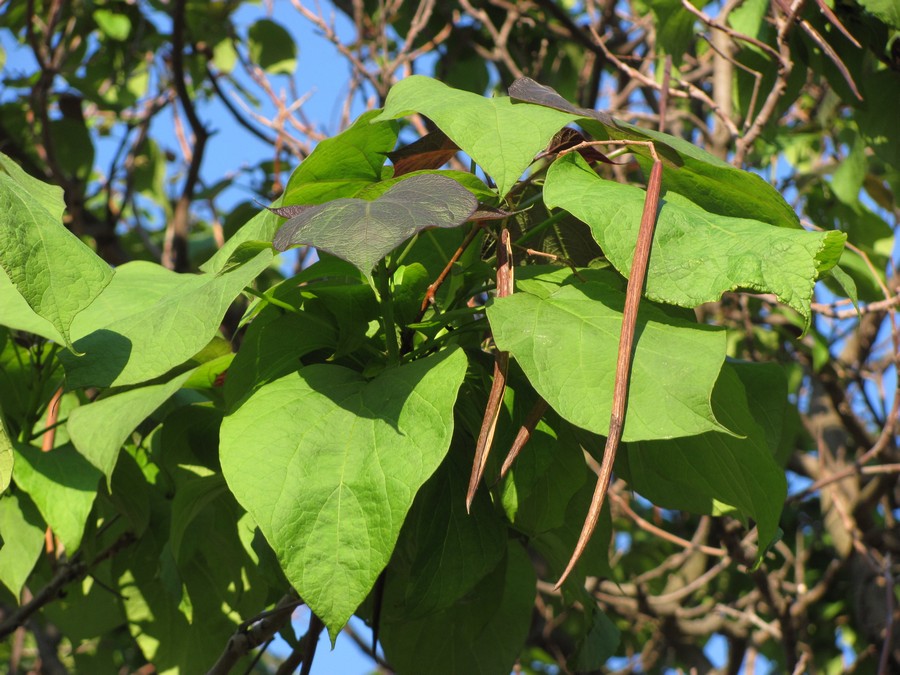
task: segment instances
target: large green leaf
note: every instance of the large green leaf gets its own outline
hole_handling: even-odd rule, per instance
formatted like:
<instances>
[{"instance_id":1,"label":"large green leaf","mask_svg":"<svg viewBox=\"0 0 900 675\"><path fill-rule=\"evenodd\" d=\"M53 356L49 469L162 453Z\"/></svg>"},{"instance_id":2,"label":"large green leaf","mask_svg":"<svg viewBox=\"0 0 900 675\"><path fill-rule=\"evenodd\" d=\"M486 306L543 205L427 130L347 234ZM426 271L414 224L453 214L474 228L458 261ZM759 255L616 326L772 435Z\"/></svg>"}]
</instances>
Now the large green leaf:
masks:
<instances>
[{"instance_id":1,"label":"large green leaf","mask_svg":"<svg viewBox=\"0 0 900 675\"><path fill-rule=\"evenodd\" d=\"M301 162L288 181L282 201L283 205L306 204L320 204L335 199L356 196L359 191L380 180L387 153L393 150L397 139L397 123L390 121L377 122L381 110L365 112L355 121L353 125L337 136L321 141L310 155Z\"/></svg>"},{"instance_id":2,"label":"large green leaf","mask_svg":"<svg viewBox=\"0 0 900 675\"><path fill-rule=\"evenodd\" d=\"M60 539L68 552L73 554L80 545L86 522L96 496L100 473L80 456L72 445L66 444L45 453L36 447L20 444L15 447L16 459L14 478L16 485L27 492L46 521Z\"/></svg>"},{"instance_id":3,"label":"large green leaf","mask_svg":"<svg viewBox=\"0 0 900 675\"><path fill-rule=\"evenodd\" d=\"M582 428L602 435L608 432L615 370L625 293L602 281L602 275L591 275L598 280L579 281L569 274L562 285L533 279L510 297L496 299L486 310L498 348L511 353L539 394L564 418ZM672 438L723 429L710 408L711 393L725 356L725 331L671 316L649 302L643 302L637 319L636 344L623 438L629 440Z\"/></svg>"},{"instance_id":4,"label":"large green leaf","mask_svg":"<svg viewBox=\"0 0 900 675\"><path fill-rule=\"evenodd\" d=\"M111 481L121 447L135 428L178 390L190 376L193 371L188 371L165 383L133 389L74 409L68 417L67 429L71 439L78 452Z\"/></svg>"},{"instance_id":5,"label":"large green leaf","mask_svg":"<svg viewBox=\"0 0 900 675\"><path fill-rule=\"evenodd\" d=\"M27 495L19 493L0 496L0 532L2 536L3 544L0 548L0 581L18 600L20 592L38 559L43 548L45 528L38 511Z\"/></svg>"},{"instance_id":6,"label":"large green leaf","mask_svg":"<svg viewBox=\"0 0 900 675\"><path fill-rule=\"evenodd\" d=\"M113 277L111 268L64 226L59 218L45 208L46 192L33 196L29 191L34 179L26 180L8 173L0 173L0 265L12 283L36 314L49 321L62 337L67 346L71 346L70 328L76 315L90 305Z\"/></svg>"},{"instance_id":7,"label":"large green leaf","mask_svg":"<svg viewBox=\"0 0 900 675\"><path fill-rule=\"evenodd\" d=\"M722 512L730 507L756 520L759 528L758 546L762 552L774 538L787 488L784 473L776 463L766 438L766 433L749 412L743 384L732 366L725 366L714 391L713 406L717 416L743 437L713 432L689 438L632 443L626 446L627 470L632 487L659 506L701 513Z\"/></svg>"},{"instance_id":8,"label":"large green leaf","mask_svg":"<svg viewBox=\"0 0 900 675\"><path fill-rule=\"evenodd\" d=\"M422 76L411 76L397 83L388 94L383 112L376 120L392 119L419 112L429 118L450 138L491 176L496 183L501 196L506 195L540 151L544 149L559 129L576 120L579 116L545 107L528 104L514 104L511 98L487 98L467 92L454 89L436 80Z\"/></svg>"},{"instance_id":9,"label":"large green leaf","mask_svg":"<svg viewBox=\"0 0 900 675\"><path fill-rule=\"evenodd\" d=\"M839 232L812 232L776 227L755 220L718 215L704 210L676 193L668 192L661 202L647 276L646 295L651 299L687 307L718 300L723 292L742 288L774 295L809 319L812 290L818 275L830 269L839 259L846 235ZM562 207L588 224L610 262L625 276L629 275L646 195L640 188L602 179L574 152L554 163L547 175L544 196L547 207Z\"/></svg>"},{"instance_id":10,"label":"large green leaf","mask_svg":"<svg viewBox=\"0 0 900 675\"><path fill-rule=\"evenodd\" d=\"M365 274L370 274L379 260L401 243L416 233L428 227L452 228L465 223L478 207L477 199L456 181L443 176L426 174L412 177L397 184L373 201L350 198L339 199L305 209L284 224L274 238L274 246L281 251L296 245L312 245L350 262Z\"/></svg>"},{"instance_id":11,"label":"large green leaf","mask_svg":"<svg viewBox=\"0 0 900 675\"><path fill-rule=\"evenodd\" d=\"M792 208L775 188L757 175L738 169L685 140L665 133L643 128L610 118L607 114L574 106L552 89L523 77L510 86L510 95L519 100L526 101L579 115L578 123L597 139L653 141L658 152L665 160L664 183L666 188L684 195L708 211L736 217L751 218L783 227L799 228L799 219ZM650 152L645 146L630 146L646 171L650 165Z\"/></svg>"},{"instance_id":12,"label":"large green leaf","mask_svg":"<svg viewBox=\"0 0 900 675\"><path fill-rule=\"evenodd\" d=\"M272 259L271 250L264 250L243 265L218 274L191 275L174 273L158 265L141 261L127 263L118 268L112 282L91 307L80 315L72 327L77 349L85 354L79 357L64 352L62 356L69 388L126 385L149 380L161 375L195 355L213 338L228 307L241 290L267 267Z\"/></svg>"},{"instance_id":13,"label":"large green leaf","mask_svg":"<svg viewBox=\"0 0 900 675\"><path fill-rule=\"evenodd\" d=\"M389 559L405 517L419 488L437 468L449 447L453 428L453 406L467 366L462 351L451 351L388 370L369 382L345 367L315 364L262 387L222 423L220 453L224 476L239 502L250 512L278 556L288 578L312 610L326 623L333 638L361 603Z\"/></svg>"},{"instance_id":14,"label":"large green leaf","mask_svg":"<svg viewBox=\"0 0 900 675\"><path fill-rule=\"evenodd\" d=\"M462 601L444 610L420 618L386 617L382 624L382 641L387 659L400 673L427 673L431 675L493 675L510 672L525 641L530 623L535 593L535 572L527 553L518 543L510 540L504 561L467 594Z\"/></svg>"}]
</instances>

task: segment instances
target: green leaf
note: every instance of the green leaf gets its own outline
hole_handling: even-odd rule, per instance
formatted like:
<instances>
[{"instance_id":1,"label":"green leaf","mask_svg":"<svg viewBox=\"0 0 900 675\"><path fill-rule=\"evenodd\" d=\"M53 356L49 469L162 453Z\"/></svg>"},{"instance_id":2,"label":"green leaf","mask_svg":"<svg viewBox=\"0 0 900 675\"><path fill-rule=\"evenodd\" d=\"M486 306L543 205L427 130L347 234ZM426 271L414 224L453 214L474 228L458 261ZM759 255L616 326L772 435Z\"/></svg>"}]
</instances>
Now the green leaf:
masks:
<instances>
[{"instance_id":1,"label":"green leaf","mask_svg":"<svg viewBox=\"0 0 900 675\"><path fill-rule=\"evenodd\" d=\"M0 494L6 491L11 481L14 464L14 456L12 443L8 435L5 424L0 414Z\"/></svg>"},{"instance_id":2,"label":"green leaf","mask_svg":"<svg viewBox=\"0 0 900 675\"><path fill-rule=\"evenodd\" d=\"M551 88L540 85L526 78L520 78L510 88L510 93L517 99L579 114L578 123L597 139L654 141L657 150L664 160L664 186L669 190L682 194L703 208L714 213L758 220L783 227L800 228L798 216L777 190L760 177L736 168L685 140L665 133L639 127L611 118L606 114L573 106ZM645 172L649 173L651 155L646 147L631 146Z\"/></svg>"},{"instance_id":3,"label":"green leaf","mask_svg":"<svg viewBox=\"0 0 900 675\"><path fill-rule=\"evenodd\" d=\"M465 497L471 464L469 451L456 446L450 452L442 465L420 490L401 532L386 575L385 598L382 610L384 618L402 621L425 616L451 607L500 564L506 554L506 527L492 506L487 492L482 490L477 494L470 513L466 512Z\"/></svg>"},{"instance_id":4,"label":"green leaf","mask_svg":"<svg viewBox=\"0 0 900 675\"><path fill-rule=\"evenodd\" d=\"M18 600L22 588L35 565L43 549L45 528L39 512L27 494L15 493L0 497L0 532L2 536L3 544L0 548L0 581Z\"/></svg>"},{"instance_id":5,"label":"green leaf","mask_svg":"<svg viewBox=\"0 0 900 675\"><path fill-rule=\"evenodd\" d=\"M252 321L243 338L240 350L229 367L224 387L224 393L227 410L233 410L253 391L263 385L299 368L301 364L301 357L317 349L336 346L338 340L337 331L333 325L315 312L307 310L297 313L288 312L275 307L266 308Z\"/></svg>"},{"instance_id":6,"label":"green leaf","mask_svg":"<svg viewBox=\"0 0 900 675\"><path fill-rule=\"evenodd\" d=\"M123 41L127 39L131 30L131 19L125 14L105 9L96 9L92 14L93 18L101 32L107 37L116 41Z\"/></svg>"},{"instance_id":7,"label":"green leaf","mask_svg":"<svg viewBox=\"0 0 900 675\"><path fill-rule=\"evenodd\" d=\"M447 609L421 618L405 620L401 617L383 620L381 637L387 659L398 672L437 675L493 675L510 672L525 641L530 623L535 591L535 573L527 552L517 543L510 540L504 561L467 594L463 600Z\"/></svg>"},{"instance_id":8,"label":"green leaf","mask_svg":"<svg viewBox=\"0 0 900 675\"><path fill-rule=\"evenodd\" d=\"M17 486L28 492L44 519L59 537L70 555L79 548L87 519L96 496L100 473L78 454L73 446L67 444L45 452L36 447L19 444L15 447L16 459L14 478Z\"/></svg>"},{"instance_id":9,"label":"green leaf","mask_svg":"<svg viewBox=\"0 0 900 675\"><path fill-rule=\"evenodd\" d=\"M269 19L260 19L251 25L248 32L248 43L251 59L264 70L271 74L293 74L296 68L297 60L297 48L290 34L283 26Z\"/></svg>"},{"instance_id":10,"label":"green leaf","mask_svg":"<svg viewBox=\"0 0 900 675\"><path fill-rule=\"evenodd\" d=\"M222 423L220 453L223 473L237 500L250 512L277 555L288 578L312 610L326 623L333 639L366 596L389 559L405 517L419 488L437 468L449 447L453 429L453 406L467 366L462 351L450 351L385 371L369 383L350 369L331 365L312 365L264 386Z\"/></svg>"},{"instance_id":11,"label":"green leaf","mask_svg":"<svg viewBox=\"0 0 900 675\"><path fill-rule=\"evenodd\" d=\"M661 55L672 55L673 63L677 68L681 65L684 55L690 53L690 46L695 37L694 24L696 20L694 16L683 7L680 0L648 0L648 4L656 18L656 39L659 46Z\"/></svg>"},{"instance_id":12,"label":"green leaf","mask_svg":"<svg viewBox=\"0 0 900 675\"><path fill-rule=\"evenodd\" d=\"M0 316L0 324L11 328L28 332L62 344L64 340L53 324L36 313L12 283L4 270L0 267L0 304L3 308L3 312Z\"/></svg>"},{"instance_id":13,"label":"green leaf","mask_svg":"<svg viewBox=\"0 0 900 675\"><path fill-rule=\"evenodd\" d=\"M858 0L858 4L868 12L877 17L896 30L900 30L900 6L893 0Z\"/></svg>"},{"instance_id":14,"label":"green leaf","mask_svg":"<svg viewBox=\"0 0 900 675\"><path fill-rule=\"evenodd\" d=\"M787 490L785 475L774 459L764 431L749 412L744 388L734 369L726 365L714 391L713 404L716 415L744 438L713 432L685 439L629 443L626 451L628 479L633 488L654 503L664 508L681 509L702 514L720 512L728 506L757 521L759 529L758 546L761 553L774 538Z\"/></svg>"},{"instance_id":15,"label":"green leaf","mask_svg":"<svg viewBox=\"0 0 900 675\"><path fill-rule=\"evenodd\" d=\"M497 299L486 308L497 348L511 353L539 394L566 420L589 431L606 435L608 428L625 293L601 281L578 282L571 274L564 286L533 280L511 296ZM724 430L710 407L710 396L725 356L725 331L670 316L649 302L643 302L637 319L636 344L623 438L629 440L687 436L713 430Z\"/></svg>"},{"instance_id":16,"label":"green leaf","mask_svg":"<svg viewBox=\"0 0 900 675\"><path fill-rule=\"evenodd\" d=\"M294 245L309 244L350 262L365 274L370 274L377 262L397 246L417 232L429 227L451 228L464 224L477 208L479 203L471 193L454 180L438 175L419 175L402 181L373 201L349 198L339 199L305 209L285 223L273 239L275 247L282 251Z\"/></svg>"},{"instance_id":17,"label":"green leaf","mask_svg":"<svg viewBox=\"0 0 900 675\"><path fill-rule=\"evenodd\" d=\"M74 409L69 415L67 429L71 439L78 452L111 481L122 446L137 426L180 389L194 371L188 371L165 383L142 387L108 397Z\"/></svg>"},{"instance_id":18,"label":"green leaf","mask_svg":"<svg viewBox=\"0 0 900 675\"><path fill-rule=\"evenodd\" d=\"M812 290L818 276L832 267L839 259L846 235L838 232L810 232L774 227L762 222L713 214L702 209L677 193L667 192L661 202L647 276L646 295L651 299L687 307L718 300L723 292L742 288L764 293L771 293L809 319ZM555 162L548 172L544 194L547 207L562 207L588 224L611 263L625 276L629 275L646 195L641 188L602 179L574 152Z\"/></svg>"},{"instance_id":19,"label":"green leaf","mask_svg":"<svg viewBox=\"0 0 900 675\"><path fill-rule=\"evenodd\" d=\"M389 121L377 122L381 111L375 110L364 113L356 120L353 125L337 136L321 141L310 155L301 162L288 181L282 201L282 205L307 204L321 204L334 199L356 196L360 190L381 180L386 155L394 148L397 138L397 123Z\"/></svg>"},{"instance_id":20,"label":"green leaf","mask_svg":"<svg viewBox=\"0 0 900 675\"><path fill-rule=\"evenodd\" d=\"M79 316L73 327L77 349L85 354L79 357L66 353L61 355L70 388L90 386L118 386L146 381L164 374L172 368L181 364L205 347L217 332L222 318L235 297L271 263L272 251L265 250L243 266L220 274L177 274L158 265L141 261L127 263L117 268L114 279L93 305Z\"/></svg>"},{"instance_id":21,"label":"green leaf","mask_svg":"<svg viewBox=\"0 0 900 675\"><path fill-rule=\"evenodd\" d=\"M614 655L620 639L620 633L613 622L599 608L595 606L590 609L589 626L583 637L579 640L576 652L568 663L569 667L575 672L591 672L601 669L608 659Z\"/></svg>"},{"instance_id":22,"label":"green leaf","mask_svg":"<svg viewBox=\"0 0 900 675\"><path fill-rule=\"evenodd\" d=\"M579 116L540 106L528 104L514 104L511 98L488 98L451 88L435 79L415 75L401 80L389 92L383 113L374 120L394 119L417 112L429 118L452 140L493 178L501 196L505 196L531 163L536 155L546 147L556 132L564 126L577 120Z\"/></svg>"},{"instance_id":23,"label":"green leaf","mask_svg":"<svg viewBox=\"0 0 900 675\"><path fill-rule=\"evenodd\" d=\"M75 317L92 303L114 276L109 266L67 229L41 202L43 194L32 196L23 185L8 174L0 174L0 266L34 312L50 322L63 338L66 346L72 347L70 328Z\"/></svg>"},{"instance_id":24,"label":"green leaf","mask_svg":"<svg viewBox=\"0 0 900 675\"><path fill-rule=\"evenodd\" d=\"M0 173L5 174L18 185L22 193L27 195L50 213L54 220L62 220L65 209L64 191L61 187L46 183L28 174L17 164L5 154L0 153Z\"/></svg>"},{"instance_id":25,"label":"green leaf","mask_svg":"<svg viewBox=\"0 0 900 675\"><path fill-rule=\"evenodd\" d=\"M829 272L831 276L843 291L846 297L850 299L854 307L858 310L859 306L857 287L852 277L839 266L835 265Z\"/></svg>"},{"instance_id":26,"label":"green leaf","mask_svg":"<svg viewBox=\"0 0 900 675\"><path fill-rule=\"evenodd\" d=\"M227 490L224 478L220 473L198 477L187 481L179 486L172 504L171 528L169 538L170 547L177 563L186 562L182 553L182 545L187 531L198 515Z\"/></svg>"}]
</instances>

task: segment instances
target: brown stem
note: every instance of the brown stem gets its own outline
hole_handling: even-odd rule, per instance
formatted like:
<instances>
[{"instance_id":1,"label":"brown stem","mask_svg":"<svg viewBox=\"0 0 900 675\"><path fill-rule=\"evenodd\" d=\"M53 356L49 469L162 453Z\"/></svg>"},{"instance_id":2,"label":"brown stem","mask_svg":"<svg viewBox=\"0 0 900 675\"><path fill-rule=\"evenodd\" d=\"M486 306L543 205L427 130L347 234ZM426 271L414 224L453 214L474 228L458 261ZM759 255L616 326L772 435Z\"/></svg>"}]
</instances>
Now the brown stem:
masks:
<instances>
[{"instance_id":1,"label":"brown stem","mask_svg":"<svg viewBox=\"0 0 900 675\"><path fill-rule=\"evenodd\" d=\"M617 360L610 426L597 481L590 508L574 551L568 564L555 587L560 588L582 555L597 524L609 484L625 420L627 396L633 352L635 330L641 295L643 290L658 211L663 167L661 162L656 156L651 172L638 237L627 287Z\"/></svg>"},{"instance_id":2,"label":"brown stem","mask_svg":"<svg viewBox=\"0 0 900 675\"><path fill-rule=\"evenodd\" d=\"M548 404L543 398L539 398L529 413L519 430L512 444L509 452L501 468L500 475L501 480L509 470L520 452L530 438L537 424L543 416L547 409Z\"/></svg>"},{"instance_id":3,"label":"brown stem","mask_svg":"<svg viewBox=\"0 0 900 675\"><path fill-rule=\"evenodd\" d=\"M471 505L483 474L490 451L506 387L506 382L509 360L508 352L496 351L493 380L477 444L466 499L467 512L471 510ZM497 246L497 297L507 297L513 293L513 268L512 249L508 230L503 227Z\"/></svg>"}]
</instances>

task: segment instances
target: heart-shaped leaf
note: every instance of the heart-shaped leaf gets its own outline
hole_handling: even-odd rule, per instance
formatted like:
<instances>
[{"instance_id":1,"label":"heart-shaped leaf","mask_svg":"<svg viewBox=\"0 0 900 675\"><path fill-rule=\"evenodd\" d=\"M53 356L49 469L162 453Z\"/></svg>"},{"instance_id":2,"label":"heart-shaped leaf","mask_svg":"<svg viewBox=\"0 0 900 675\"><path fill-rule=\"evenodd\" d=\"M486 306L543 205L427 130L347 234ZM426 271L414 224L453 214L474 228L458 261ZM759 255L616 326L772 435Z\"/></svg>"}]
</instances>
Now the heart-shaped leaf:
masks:
<instances>
[{"instance_id":1,"label":"heart-shaped leaf","mask_svg":"<svg viewBox=\"0 0 900 675\"><path fill-rule=\"evenodd\" d=\"M414 176L397 184L373 201L351 198L339 199L303 210L283 225L274 238L274 246L281 251L295 245L312 245L350 262L364 273L369 274L380 259L412 235L428 227L452 228L465 223L478 207L478 201L471 193L454 180L443 176L427 174Z\"/></svg>"},{"instance_id":2,"label":"heart-shaped leaf","mask_svg":"<svg viewBox=\"0 0 900 675\"><path fill-rule=\"evenodd\" d=\"M539 105L516 103L508 97L489 98L452 88L436 80L422 76L411 76L397 83L391 90L385 102L384 111L375 120L394 119L417 112L429 118L454 142L494 179L501 196L505 196L515 184L540 151L545 149L557 131L583 115L578 113L572 114Z\"/></svg>"},{"instance_id":3,"label":"heart-shaped leaf","mask_svg":"<svg viewBox=\"0 0 900 675\"><path fill-rule=\"evenodd\" d=\"M224 419L221 429L220 458L226 481L237 499L250 513L276 553L288 579L334 637L370 591L391 556L405 518L420 487L439 466L449 447L453 431L453 407L468 363L463 353L456 349L387 370L370 382L354 371L336 365L312 365L261 387L233 414Z\"/></svg>"},{"instance_id":4,"label":"heart-shaped leaf","mask_svg":"<svg viewBox=\"0 0 900 675\"><path fill-rule=\"evenodd\" d=\"M582 282L569 273L558 286L557 275L516 282L519 292L495 300L486 310L498 349L510 352L540 395L564 418L578 426L598 434L608 434L616 358L621 328L624 293L602 281L604 274L581 273L589 280ZM689 436L707 431L725 431L710 407L710 396L725 357L725 331L671 316L650 302L643 302L637 321L637 337L628 401L628 411L623 436L626 441Z\"/></svg>"}]
</instances>

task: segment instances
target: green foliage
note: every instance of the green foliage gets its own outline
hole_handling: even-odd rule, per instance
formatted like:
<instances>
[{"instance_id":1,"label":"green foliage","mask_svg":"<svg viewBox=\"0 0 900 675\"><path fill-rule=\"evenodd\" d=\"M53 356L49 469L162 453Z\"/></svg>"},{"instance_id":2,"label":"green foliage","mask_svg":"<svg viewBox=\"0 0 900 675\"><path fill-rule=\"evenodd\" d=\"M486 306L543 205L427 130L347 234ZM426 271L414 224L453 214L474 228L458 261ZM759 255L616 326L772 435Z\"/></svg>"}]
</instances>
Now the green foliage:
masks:
<instances>
[{"instance_id":1,"label":"green foliage","mask_svg":"<svg viewBox=\"0 0 900 675\"><path fill-rule=\"evenodd\" d=\"M248 633L246 622L284 598L299 597L335 639L355 614L378 629L386 660L400 673L508 673L519 660L525 672L538 672L551 631L564 634L568 666L575 672L599 670L610 656L650 638L600 609L584 585L586 577L630 585L634 570L660 566L672 551L647 545L644 532L632 528L631 566L610 562L615 517L607 506L572 577L540 601L564 618L550 630L534 612L536 588L555 582L566 567L591 501L613 400L628 280L647 194L643 181L657 152L664 164L662 194L640 311L616 475L656 509L735 518L756 539L742 565L763 564L787 519L785 466L801 432L797 404L802 375L779 364L785 352L825 369L829 352L812 319L815 283L826 281L855 304L880 292L868 266L874 261L884 279L894 240L873 196L898 177L889 163L895 148L881 116L868 110L843 130L849 156L825 182L796 185L823 231L803 229L794 208L773 185L678 136L649 130L573 104L554 90L523 77L503 97L476 94L489 72L468 73L473 56L450 46L439 58L458 88L418 74L403 79L341 133L320 141L293 172L276 202L247 218L245 201L212 254L213 227L203 223L183 242L196 273L178 273L146 258L111 264L98 254L104 240L63 224L75 209L103 208L138 216L148 202L171 221L178 211L168 193L165 150L149 137L133 146L128 200L89 191L96 123L65 110L42 131L60 151L66 192L33 176L0 153L0 598L11 606L58 576L53 565L73 572L71 589L43 615L62 627L73 649L67 664L88 672L103 660L136 670L146 660L160 672L204 673ZM121 110L143 97L150 76L130 47L151 53L166 42L131 3L100 3L71 22L103 43L58 66L98 110ZM183 5L188 32L212 22L184 54L188 95L201 98L236 69L245 57L228 17L238 3ZM676 72L695 57L695 16L674 0L652 0L641 7L659 23L657 56L674 55ZM263 73L289 75L297 68L299 49L283 24L263 18L248 27L246 52ZM468 478L490 400L497 404L494 449L470 508L465 508ZM734 325L708 307L737 302L772 324L747 336L754 362L740 360ZM554 143L562 128L637 160L609 167ZM500 294L501 255L491 252L504 229L511 235L513 292ZM804 142L767 127L761 143L805 161ZM765 32L761 4L747 3L729 19L747 33ZM289 272L274 254L293 247L316 250L317 261ZM569 48L559 55L567 94L584 66ZM439 150L411 143L411 115L423 117ZM730 569L716 593L750 587L753 571ZM499 467L521 429L530 424L530 438L507 473ZM28 115L13 106L0 112L6 128L27 129ZM492 392L497 354L510 358L504 391ZM890 25L897 17L886 4L872 0L859 6ZM215 200L220 186L191 183L185 197ZM679 591L645 574L641 586L669 596ZM3 18L25 31L22 13L9 8ZM731 527L729 556L739 557L742 543ZM684 567L699 553L700 541L685 545ZM16 157L25 166L40 156L29 146ZM749 106L738 75L734 106ZM524 53L539 53L527 35L517 35ZM858 252L841 259L848 238ZM547 264L548 250L566 257Z\"/></svg>"}]
</instances>

